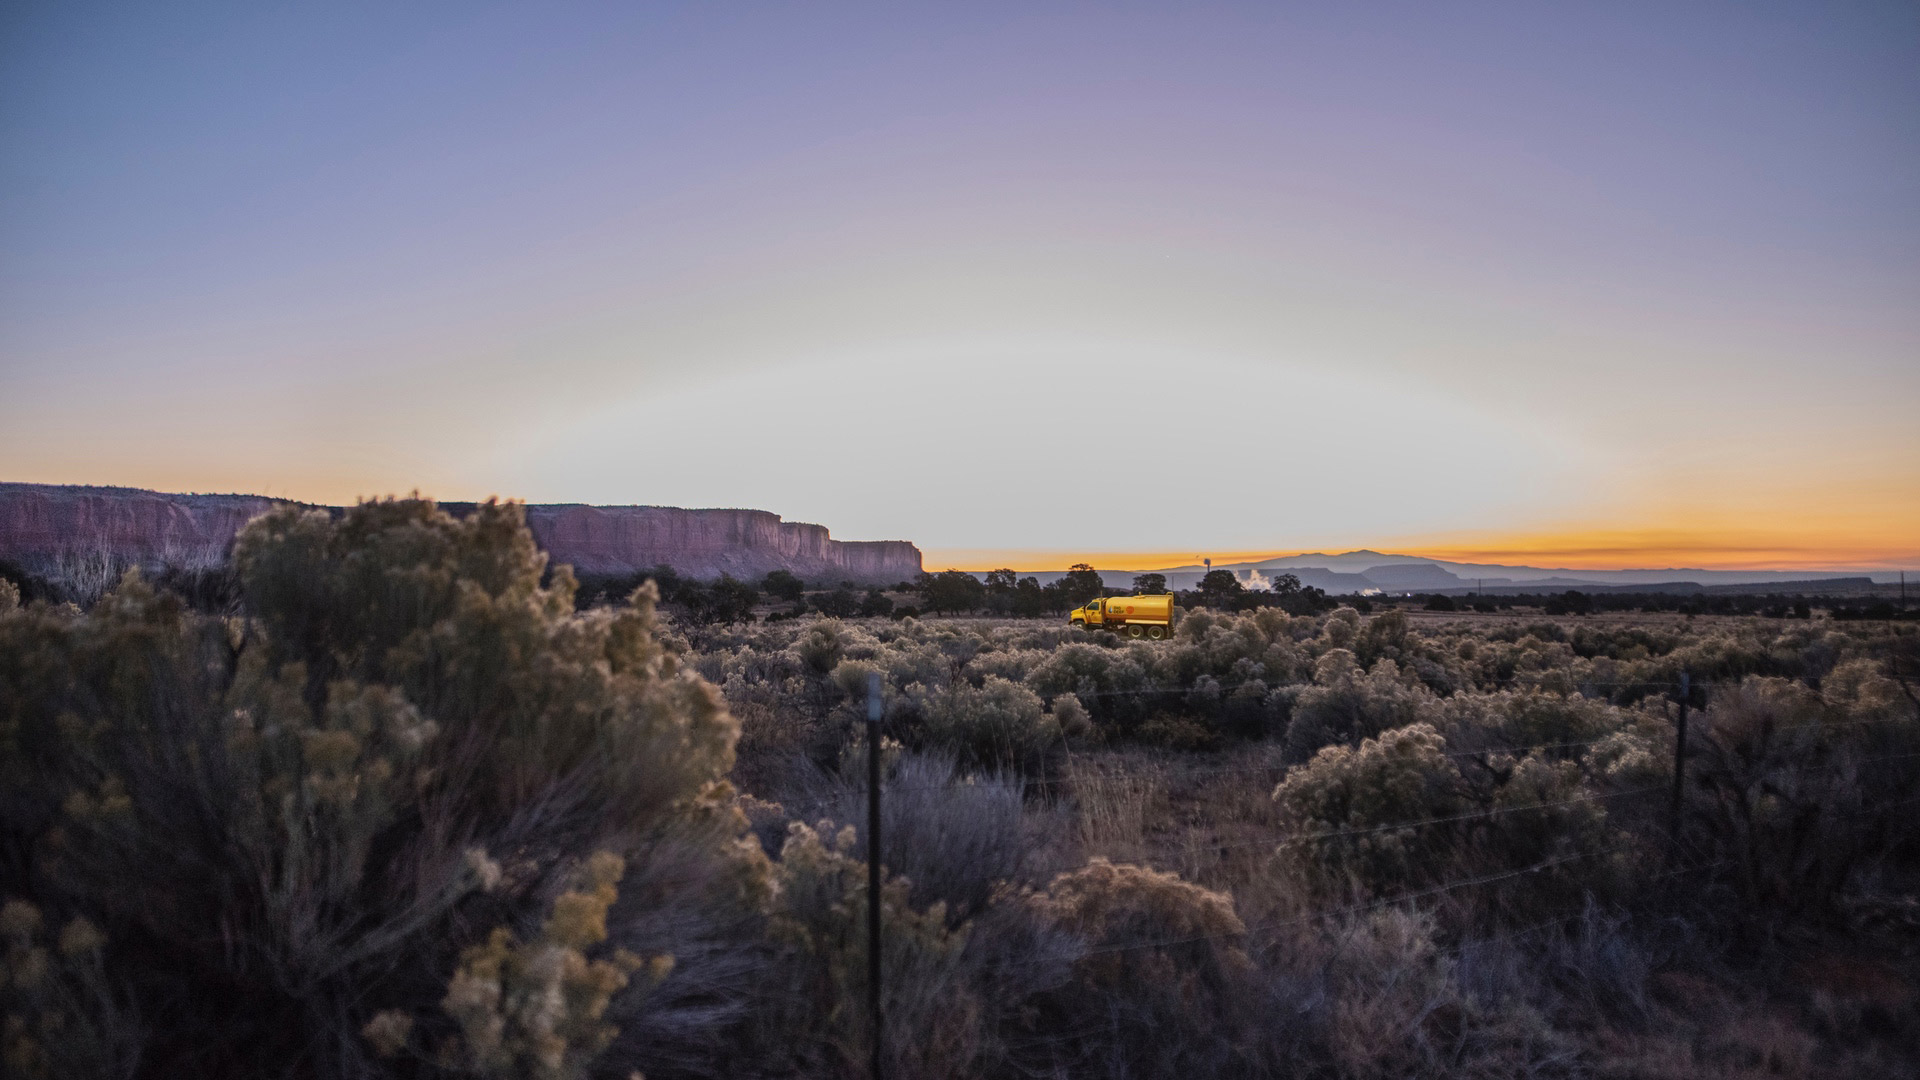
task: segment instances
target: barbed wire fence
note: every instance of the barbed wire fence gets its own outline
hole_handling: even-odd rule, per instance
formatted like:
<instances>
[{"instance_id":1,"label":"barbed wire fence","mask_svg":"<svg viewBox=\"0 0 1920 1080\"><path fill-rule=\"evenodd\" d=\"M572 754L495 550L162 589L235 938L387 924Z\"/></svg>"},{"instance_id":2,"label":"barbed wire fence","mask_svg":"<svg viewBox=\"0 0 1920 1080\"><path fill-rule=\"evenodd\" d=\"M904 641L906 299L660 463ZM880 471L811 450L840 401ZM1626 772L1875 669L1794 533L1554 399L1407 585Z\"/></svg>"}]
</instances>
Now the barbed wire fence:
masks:
<instances>
[{"instance_id":1,"label":"barbed wire fence","mask_svg":"<svg viewBox=\"0 0 1920 1080\"><path fill-rule=\"evenodd\" d=\"M1726 868L1728 858L1686 858L1680 842L1688 758L1688 713L1695 700L1710 701L1720 688L1714 684L1695 685L1687 673L1672 681L1584 682L1588 688L1659 689L1678 707L1671 757L1672 781L1579 793L1568 797L1328 829L1272 831L1226 843L1214 841L1138 845L1137 857L1164 865L1198 855L1267 848L1278 857L1313 858L1314 845L1390 834L1420 835L1423 831L1587 805L1604 807L1640 797L1652 814L1655 795L1671 791L1665 852L1644 835L1602 846L1555 852L1519 865L1491 869L1396 892L1242 923L1221 931L1105 943L1081 951L1081 956L1164 949L1222 939L1241 939L1502 886L1559 868L1626 852L1660 855L1667 867L1641 879L1648 884ZM834 810L851 819L852 800L865 799L867 823L870 1016L874 1033L872 1074L879 1077L885 1031L882 1011L881 830L883 799L890 794L950 792L980 780L970 777L920 784L883 784L881 721L884 710L881 676L870 675L865 746L866 784L808 797L782 809ZM1515 761L1533 754L1576 754L1616 738L1618 731L1590 738L1440 750L1443 758L1487 760L1498 755ZM1461 940L1476 947L1519 940L1559 927L1592 908L1593 896L1583 888L1580 902L1545 919ZM1023 776L1016 772L987 779L1017 793L1019 798L1060 798L1088 780L1076 775ZM1781 725L1765 733L1770 740L1914 722L1910 717L1895 716ZM1259 774L1276 785L1296 763L1268 762L1187 767L1179 774L1190 779ZM1902 752L1798 766L1801 778L1853 772L1869 765L1920 758L1920 752ZM1018 871L1028 882L1082 869L1092 854L1040 862L1022 861ZM1145 688L1075 693L1077 697L1159 696L1182 691ZM1920 802L1918 796L1837 813L1842 819L1883 813L1894 807Z\"/></svg>"}]
</instances>

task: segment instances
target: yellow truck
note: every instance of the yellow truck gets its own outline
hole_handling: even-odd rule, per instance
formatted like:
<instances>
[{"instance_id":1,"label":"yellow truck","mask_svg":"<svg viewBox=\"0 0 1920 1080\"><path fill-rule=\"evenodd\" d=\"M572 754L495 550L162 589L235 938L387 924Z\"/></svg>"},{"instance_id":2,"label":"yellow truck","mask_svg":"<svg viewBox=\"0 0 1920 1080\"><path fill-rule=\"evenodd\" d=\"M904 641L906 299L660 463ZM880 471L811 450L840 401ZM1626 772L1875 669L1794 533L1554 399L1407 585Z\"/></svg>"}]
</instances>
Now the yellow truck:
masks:
<instances>
[{"instance_id":1,"label":"yellow truck","mask_svg":"<svg viewBox=\"0 0 1920 1080\"><path fill-rule=\"evenodd\" d=\"M1077 627L1105 629L1135 638L1145 637L1160 641L1171 634L1174 597L1170 594L1109 597L1093 600L1069 613L1070 624Z\"/></svg>"}]
</instances>

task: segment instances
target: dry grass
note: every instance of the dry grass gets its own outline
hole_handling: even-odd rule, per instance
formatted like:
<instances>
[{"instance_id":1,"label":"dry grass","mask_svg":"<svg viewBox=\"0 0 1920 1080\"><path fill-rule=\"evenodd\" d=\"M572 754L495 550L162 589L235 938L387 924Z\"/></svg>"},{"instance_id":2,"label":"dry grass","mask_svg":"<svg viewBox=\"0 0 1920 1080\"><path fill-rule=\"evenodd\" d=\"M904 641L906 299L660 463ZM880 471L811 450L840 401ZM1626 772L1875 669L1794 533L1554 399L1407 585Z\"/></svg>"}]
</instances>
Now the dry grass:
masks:
<instances>
[{"instance_id":1,"label":"dry grass","mask_svg":"<svg viewBox=\"0 0 1920 1080\"><path fill-rule=\"evenodd\" d=\"M1137 752L1072 756L1065 767L1065 785L1074 806L1077 839L1085 852L1117 859L1139 859L1145 853L1148 836L1162 826L1169 810L1167 768L1151 754Z\"/></svg>"}]
</instances>

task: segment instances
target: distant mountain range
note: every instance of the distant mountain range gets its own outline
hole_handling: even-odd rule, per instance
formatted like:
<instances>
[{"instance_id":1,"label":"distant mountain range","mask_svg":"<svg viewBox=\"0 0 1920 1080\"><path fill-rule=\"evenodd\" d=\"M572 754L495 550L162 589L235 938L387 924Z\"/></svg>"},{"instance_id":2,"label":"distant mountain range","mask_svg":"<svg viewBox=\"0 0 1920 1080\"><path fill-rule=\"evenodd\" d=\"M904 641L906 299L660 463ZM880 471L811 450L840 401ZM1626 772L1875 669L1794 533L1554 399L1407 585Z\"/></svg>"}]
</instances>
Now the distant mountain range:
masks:
<instances>
[{"instance_id":1,"label":"distant mountain range","mask_svg":"<svg viewBox=\"0 0 1920 1080\"><path fill-rule=\"evenodd\" d=\"M1892 581L1895 575L1886 573L1755 570L1713 570L1697 568L1594 570L1454 562L1416 555L1362 550L1340 553L1308 553L1253 561L1216 563L1213 570L1229 570L1250 586L1261 587L1276 574L1291 573L1304 585L1337 594L1380 592L1504 593L1558 591L1573 589L1638 589L1650 591L1694 591L1735 587L1791 588L1796 591L1866 588L1875 580ZM1170 588L1192 588L1205 574L1206 566L1191 564L1152 571L1166 575ZM1138 572L1102 571L1102 578L1112 588L1128 588ZM1061 576L1064 570L1036 574L1043 584Z\"/></svg>"}]
</instances>

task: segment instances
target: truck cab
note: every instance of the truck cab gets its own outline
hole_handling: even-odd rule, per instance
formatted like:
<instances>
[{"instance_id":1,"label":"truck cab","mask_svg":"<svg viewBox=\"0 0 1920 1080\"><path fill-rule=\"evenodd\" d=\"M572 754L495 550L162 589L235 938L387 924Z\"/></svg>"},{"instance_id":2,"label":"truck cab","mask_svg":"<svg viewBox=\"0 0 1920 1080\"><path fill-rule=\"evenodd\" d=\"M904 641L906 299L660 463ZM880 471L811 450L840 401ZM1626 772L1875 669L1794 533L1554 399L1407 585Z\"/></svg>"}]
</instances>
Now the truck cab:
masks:
<instances>
[{"instance_id":1,"label":"truck cab","mask_svg":"<svg viewBox=\"0 0 1920 1080\"><path fill-rule=\"evenodd\" d=\"M1098 627L1104 625L1105 619L1102 599L1095 599L1069 613L1070 624L1088 627Z\"/></svg>"}]
</instances>

